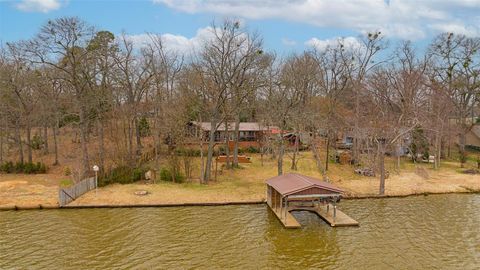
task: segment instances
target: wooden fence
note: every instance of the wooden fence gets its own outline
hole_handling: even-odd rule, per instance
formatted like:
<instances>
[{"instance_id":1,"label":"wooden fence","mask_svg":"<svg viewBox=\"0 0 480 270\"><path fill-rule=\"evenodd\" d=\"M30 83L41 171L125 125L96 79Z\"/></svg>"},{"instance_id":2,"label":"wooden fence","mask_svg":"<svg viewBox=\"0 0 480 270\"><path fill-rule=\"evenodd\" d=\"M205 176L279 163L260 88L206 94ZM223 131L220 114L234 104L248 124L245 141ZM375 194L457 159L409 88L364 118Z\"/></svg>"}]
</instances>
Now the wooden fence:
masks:
<instances>
[{"instance_id":1,"label":"wooden fence","mask_svg":"<svg viewBox=\"0 0 480 270\"><path fill-rule=\"evenodd\" d=\"M96 188L95 178L91 177L83 180L70 187L66 188L60 188L59 193L59 204L60 206L64 206L76 199L87 192L91 190Z\"/></svg>"}]
</instances>

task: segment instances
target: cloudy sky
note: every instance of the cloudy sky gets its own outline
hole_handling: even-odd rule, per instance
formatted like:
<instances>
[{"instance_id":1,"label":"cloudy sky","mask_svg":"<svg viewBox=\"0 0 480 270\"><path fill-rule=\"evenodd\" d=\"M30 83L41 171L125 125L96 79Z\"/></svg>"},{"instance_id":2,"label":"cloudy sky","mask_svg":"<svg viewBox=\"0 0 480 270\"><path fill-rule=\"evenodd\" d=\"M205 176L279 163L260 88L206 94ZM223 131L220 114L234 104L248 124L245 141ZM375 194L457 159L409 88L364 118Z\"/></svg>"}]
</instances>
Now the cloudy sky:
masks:
<instances>
[{"instance_id":1,"label":"cloudy sky","mask_svg":"<svg viewBox=\"0 0 480 270\"><path fill-rule=\"evenodd\" d=\"M208 34L212 20L220 21L226 17L236 17L250 29L262 34L266 48L283 53L302 50L312 46L326 46L342 36L347 42L354 44L358 36L365 32L379 30L393 42L404 39L414 41L421 46L427 44L434 35L444 31L459 33L471 36L480 36L480 0L313 0L142 0L138 1L130 0L0 0L0 41L5 42L30 38L38 31L39 27L49 19L65 16L77 16L87 21L98 29L105 29L117 34L125 32L137 43L145 42L146 32L163 34L169 46L182 50L188 50Z\"/></svg>"}]
</instances>

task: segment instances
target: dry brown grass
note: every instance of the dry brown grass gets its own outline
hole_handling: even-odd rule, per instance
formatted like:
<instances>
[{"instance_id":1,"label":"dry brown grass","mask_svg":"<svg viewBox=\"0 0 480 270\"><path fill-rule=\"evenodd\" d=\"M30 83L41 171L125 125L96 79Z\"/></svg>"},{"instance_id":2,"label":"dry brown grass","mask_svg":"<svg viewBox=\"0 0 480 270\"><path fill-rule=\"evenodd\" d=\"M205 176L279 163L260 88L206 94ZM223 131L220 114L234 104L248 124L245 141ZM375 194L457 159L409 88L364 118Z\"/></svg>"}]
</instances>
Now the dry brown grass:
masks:
<instances>
[{"instance_id":1,"label":"dry brown grass","mask_svg":"<svg viewBox=\"0 0 480 270\"><path fill-rule=\"evenodd\" d=\"M164 182L148 185L142 184L114 185L99 189L98 194L90 192L71 204L74 205L117 205L140 204L171 204L188 203L256 201L265 199L265 180L277 174L276 160L265 159L262 167L259 155L251 155L252 164L244 164L241 169L225 170L218 174L217 181L213 181L208 185L201 185L196 181L180 184ZM480 190L480 176L462 174L458 172L458 164L447 162L438 170L433 170L431 164L414 164L404 160L399 172L394 171L394 161L387 158L387 167L390 171L390 178L386 180L386 195L404 195L428 193L465 192L472 190ZM330 164L328 176L332 182L345 190L347 195L356 197L369 196L375 196L378 192L379 178L361 176L354 174L352 166L335 164ZM307 152L302 153L303 157L298 164L298 168L296 172L320 178L321 174L316 167L312 155ZM291 161L285 158L284 173L291 172ZM138 190L145 190L150 193L146 196L138 196L133 193ZM428 174L428 179L415 173L419 169Z\"/></svg>"},{"instance_id":2,"label":"dry brown grass","mask_svg":"<svg viewBox=\"0 0 480 270\"><path fill-rule=\"evenodd\" d=\"M58 205L58 188L59 184L63 178L61 175L49 174L27 175L21 174L0 174L0 206L37 206L40 204L46 206L53 206Z\"/></svg>"},{"instance_id":3,"label":"dry brown grass","mask_svg":"<svg viewBox=\"0 0 480 270\"><path fill-rule=\"evenodd\" d=\"M162 204L257 201L265 199L265 180L276 175L277 171L276 161L265 157L263 167L258 154L251 155L252 164L243 164L241 169L219 171L217 181L211 181L209 185L201 185L194 179L186 183L179 184L167 182L162 182L155 184L146 184L140 183L124 185L112 185L101 188L97 192L91 191L75 201L72 205L107 205ZM403 195L427 193L462 192L474 190L480 190L480 176L461 174L458 162L444 161L440 170L433 170L431 164L415 164L403 159L399 172L394 169L394 160L387 158L386 166L390 173L390 178L386 180L386 195ZM63 175L63 170L56 168L51 174L43 175L0 175L0 205L36 205L40 204L51 205L57 204L57 192L59 183L67 177ZM329 179L336 185L344 189L348 196L373 196L378 194L379 178L359 176L354 173L354 168L348 165L330 164L328 174ZM304 152L298 164L297 172L319 178L323 177L317 169L313 158L310 152ZM291 172L291 162L286 156L284 166L284 173ZM200 159L196 158L193 175L199 175ZM139 190L146 190L150 193L145 196L138 196L133 193ZM466 166L473 167L473 161Z\"/></svg>"}]
</instances>

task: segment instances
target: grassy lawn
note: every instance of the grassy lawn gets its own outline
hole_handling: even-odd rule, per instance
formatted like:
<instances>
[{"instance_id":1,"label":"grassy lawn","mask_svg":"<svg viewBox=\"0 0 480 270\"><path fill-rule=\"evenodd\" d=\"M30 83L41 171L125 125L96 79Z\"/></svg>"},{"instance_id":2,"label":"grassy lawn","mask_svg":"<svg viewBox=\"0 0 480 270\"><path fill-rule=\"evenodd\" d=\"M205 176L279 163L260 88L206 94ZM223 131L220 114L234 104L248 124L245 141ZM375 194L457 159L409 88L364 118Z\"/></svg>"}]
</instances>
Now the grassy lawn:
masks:
<instances>
[{"instance_id":1,"label":"grassy lawn","mask_svg":"<svg viewBox=\"0 0 480 270\"><path fill-rule=\"evenodd\" d=\"M89 192L71 204L76 205L163 204L194 203L223 202L258 201L265 199L265 180L277 175L277 161L266 157L262 166L259 154L250 154L252 164L242 164L240 168L229 170L219 169L216 180L211 180L208 185L199 184L198 179L192 179L184 183L177 183L158 181L154 184L143 184L139 183L122 185L116 184L100 188L97 193ZM480 183L478 175L469 175L458 173L460 167L458 162L452 161L444 161L439 170L434 170L432 164L422 163L412 163L409 159L402 160L400 171L395 171L396 160L392 158L387 158L386 167L390 172L390 176L386 182L386 195L403 195L429 193L462 192L480 190ZM354 166L335 164L331 163L327 174L331 182L345 190L347 196L374 196L378 193L379 177L367 177L354 174ZM291 161L287 156L284 161L284 173L295 172L323 179L321 173L317 170L313 156L310 152L303 152L296 171L291 170ZM138 190L148 190L149 196L137 196L133 194ZM200 160L196 159L193 175L199 175ZM474 163L469 161L466 167L474 167Z\"/></svg>"}]
</instances>

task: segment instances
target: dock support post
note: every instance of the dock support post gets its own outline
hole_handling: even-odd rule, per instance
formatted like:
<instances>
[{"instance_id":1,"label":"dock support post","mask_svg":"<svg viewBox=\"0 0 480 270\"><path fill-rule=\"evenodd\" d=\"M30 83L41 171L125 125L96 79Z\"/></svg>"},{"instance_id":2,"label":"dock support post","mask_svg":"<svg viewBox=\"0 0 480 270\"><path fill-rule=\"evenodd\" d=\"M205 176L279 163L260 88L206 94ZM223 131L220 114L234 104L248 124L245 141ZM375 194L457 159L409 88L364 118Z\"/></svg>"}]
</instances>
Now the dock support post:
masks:
<instances>
[{"instance_id":1,"label":"dock support post","mask_svg":"<svg viewBox=\"0 0 480 270\"><path fill-rule=\"evenodd\" d=\"M279 208L280 219L282 217L283 203L283 197L280 197L280 210Z\"/></svg>"},{"instance_id":2,"label":"dock support post","mask_svg":"<svg viewBox=\"0 0 480 270\"><path fill-rule=\"evenodd\" d=\"M333 211L334 213L333 214L334 220L335 222L336 214L336 202L334 202L333 209L334 207Z\"/></svg>"}]
</instances>

